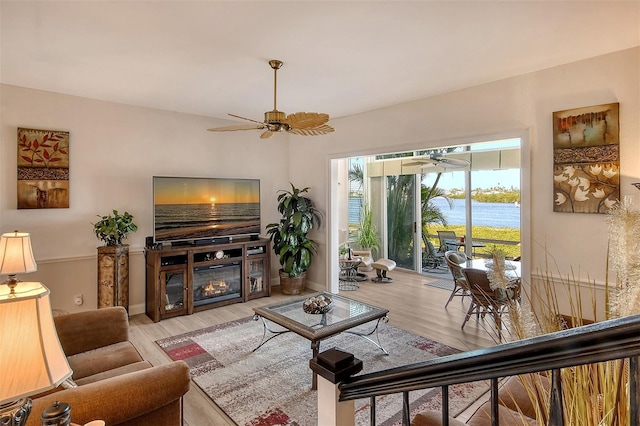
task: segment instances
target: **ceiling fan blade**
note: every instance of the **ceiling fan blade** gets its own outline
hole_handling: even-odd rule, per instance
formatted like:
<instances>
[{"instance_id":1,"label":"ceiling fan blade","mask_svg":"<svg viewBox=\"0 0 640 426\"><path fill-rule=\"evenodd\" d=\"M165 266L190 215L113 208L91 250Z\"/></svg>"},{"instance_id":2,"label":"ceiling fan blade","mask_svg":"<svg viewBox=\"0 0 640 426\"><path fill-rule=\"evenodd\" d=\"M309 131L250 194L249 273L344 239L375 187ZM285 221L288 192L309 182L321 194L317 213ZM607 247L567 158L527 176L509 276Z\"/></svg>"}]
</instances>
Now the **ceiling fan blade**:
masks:
<instances>
[{"instance_id":1,"label":"ceiling fan blade","mask_svg":"<svg viewBox=\"0 0 640 426\"><path fill-rule=\"evenodd\" d=\"M306 129L317 128L322 125L323 125L329 121L329 115L324 113L306 112L296 112L298 113L289 114L286 118L284 122L292 128L297 129Z\"/></svg>"},{"instance_id":2,"label":"ceiling fan blade","mask_svg":"<svg viewBox=\"0 0 640 426\"><path fill-rule=\"evenodd\" d=\"M259 124L264 125L264 123L260 121L255 120L237 115L229 113L228 115L232 117L236 118L253 122Z\"/></svg>"},{"instance_id":3,"label":"ceiling fan blade","mask_svg":"<svg viewBox=\"0 0 640 426\"><path fill-rule=\"evenodd\" d=\"M274 133L270 130L267 130L261 134L260 137L262 139L267 139L273 136Z\"/></svg>"},{"instance_id":4,"label":"ceiling fan blade","mask_svg":"<svg viewBox=\"0 0 640 426\"><path fill-rule=\"evenodd\" d=\"M445 167L450 168L463 168L467 167L471 164L468 160L452 158L440 158L436 160Z\"/></svg>"},{"instance_id":5,"label":"ceiling fan blade","mask_svg":"<svg viewBox=\"0 0 640 426\"><path fill-rule=\"evenodd\" d=\"M329 133L336 131L332 126L326 125L321 125L317 127L311 128L290 128L287 132L298 135L309 136L323 135Z\"/></svg>"},{"instance_id":6,"label":"ceiling fan blade","mask_svg":"<svg viewBox=\"0 0 640 426\"><path fill-rule=\"evenodd\" d=\"M228 131L249 130L257 130L262 129L264 128L263 124L262 126L256 125L231 125L229 126L225 126L214 128L210 128L206 130L208 131L212 131L216 132L221 131Z\"/></svg>"},{"instance_id":7,"label":"ceiling fan blade","mask_svg":"<svg viewBox=\"0 0 640 426\"><path fill-rule=\"evenodd\" d=\"M404 162L403 160L402 165L405 166L411 167L414 166L420 166L424 167L437 164L437 161L435 160L423 158L424 159L415 159L408 161Z\"/></svg>"}]
</instances>

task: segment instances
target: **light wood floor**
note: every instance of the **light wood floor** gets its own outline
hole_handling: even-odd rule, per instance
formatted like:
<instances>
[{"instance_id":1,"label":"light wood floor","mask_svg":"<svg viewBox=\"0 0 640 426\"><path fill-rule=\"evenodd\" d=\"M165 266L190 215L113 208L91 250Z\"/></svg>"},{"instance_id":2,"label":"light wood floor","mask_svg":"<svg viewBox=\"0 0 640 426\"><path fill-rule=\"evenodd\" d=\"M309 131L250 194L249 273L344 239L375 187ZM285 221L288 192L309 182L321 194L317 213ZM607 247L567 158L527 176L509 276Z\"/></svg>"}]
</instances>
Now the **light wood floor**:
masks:
<instances>
[{"instance_id":1,"label":"light wood floor","mask_svg":"<svg viewBox=\"0 0 640 426\"><path fill-rule=\"evenodd\" d=\"M461 331L460 326L468 305L461 303L459 296L453 299L446 310L444 305L451 292L425 285L425 283L434 279L413 273L396 270L389 274L395 280L391 284L377 284L370 281L361 282L359 290L340 293L345 296L388 309L391 324L395 326L462 350L469 350L495 345L489 330L494 325L490 323L477 323L473 317ZM253 307L275 303L283 299L300 296L287 296L280 293L278 287L274 287L270 297L208 310L191 315L169 319L154 323L144 315L138 315L131 317L130 337L144 358L156 366L170 362L169 358L154 342L159 339L253 315ZM219 426L236 425L193 383L184 400L184 410L185 424L189 426Z\"/></svg>"}]
</instances>

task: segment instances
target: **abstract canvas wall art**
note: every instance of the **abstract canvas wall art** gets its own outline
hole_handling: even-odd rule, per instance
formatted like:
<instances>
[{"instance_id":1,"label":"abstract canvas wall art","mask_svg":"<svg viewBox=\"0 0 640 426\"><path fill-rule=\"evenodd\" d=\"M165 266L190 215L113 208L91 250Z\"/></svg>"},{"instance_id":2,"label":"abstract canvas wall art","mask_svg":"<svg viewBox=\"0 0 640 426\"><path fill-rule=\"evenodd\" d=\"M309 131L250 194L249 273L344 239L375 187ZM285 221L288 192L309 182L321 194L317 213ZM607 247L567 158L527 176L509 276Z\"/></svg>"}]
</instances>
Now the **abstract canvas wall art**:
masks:
<instances>
[{"instance_id":1,"label":"abstract canvas wall art","mask_svg":"<svg viewBox=\"0 0 640 426\"><path fill-rule=\"evenodd\" d=\"M69 132L63 131L17 128L18 156L17 203L18 209L69 208Z\"/></svg>"},{"instance_id":2,"label":"abstract canvas wall art","mask_svg":"<svg viewBox=\"0 0 640 426\"><path fill-rule=\"evenodd\" d=\"M554 163L553 180L554 212L591 213L605 213L619 202L620 194L619 113L619 103L607 104L561 111L553 113L553 159Z\"/></svg>"}]
</instances>

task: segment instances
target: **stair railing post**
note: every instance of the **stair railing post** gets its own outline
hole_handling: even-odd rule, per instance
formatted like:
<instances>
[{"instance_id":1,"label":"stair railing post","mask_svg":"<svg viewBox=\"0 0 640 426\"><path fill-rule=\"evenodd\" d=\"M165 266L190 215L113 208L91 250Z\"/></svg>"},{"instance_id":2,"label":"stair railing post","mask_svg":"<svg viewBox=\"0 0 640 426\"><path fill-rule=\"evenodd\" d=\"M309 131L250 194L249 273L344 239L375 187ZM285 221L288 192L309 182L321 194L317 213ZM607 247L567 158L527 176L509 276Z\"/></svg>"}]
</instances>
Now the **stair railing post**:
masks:
<instances>
[{"instance_id":1,"label":"stair railing post","mask_svg":"<svg viewBox=\"0 0 640 426\"><path fill-rule=\"evenodd\" d=\"M355 426L355 404L354 400L339 402L339 386L341 382L362 370L362 361L355 358L353 354L334 348L320 353L310 360L310 367L318 376L317 384L318 412L318 424L329 426Z\"/></svg>"}]
</instances>

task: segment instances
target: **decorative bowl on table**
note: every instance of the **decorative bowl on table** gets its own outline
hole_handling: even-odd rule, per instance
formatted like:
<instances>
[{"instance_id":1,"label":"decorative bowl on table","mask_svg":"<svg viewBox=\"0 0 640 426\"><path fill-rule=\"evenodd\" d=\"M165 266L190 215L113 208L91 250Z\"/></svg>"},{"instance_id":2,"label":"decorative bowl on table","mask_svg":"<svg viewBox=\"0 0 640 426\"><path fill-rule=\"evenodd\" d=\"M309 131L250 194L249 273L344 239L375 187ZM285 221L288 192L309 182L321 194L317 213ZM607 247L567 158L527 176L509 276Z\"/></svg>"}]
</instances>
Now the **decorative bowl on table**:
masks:
<instances>
[{"instance_id":1,"label":"decorative bowl on table","mask_svg":"<svg viewBox=\"0 0 640 426\"><path fill-rule=\"evenodd\" d=\"M317 296L313 296L307 299L303 303L303 312L311 314L323 314L328 312L332 307L332 299L325 295L319 295Z\"/></svg>"}]
</instances>

